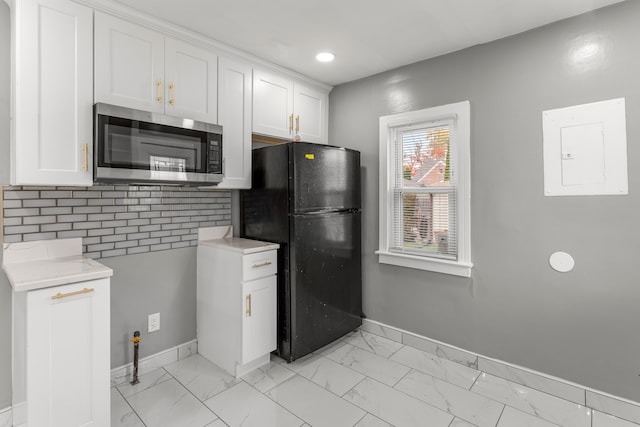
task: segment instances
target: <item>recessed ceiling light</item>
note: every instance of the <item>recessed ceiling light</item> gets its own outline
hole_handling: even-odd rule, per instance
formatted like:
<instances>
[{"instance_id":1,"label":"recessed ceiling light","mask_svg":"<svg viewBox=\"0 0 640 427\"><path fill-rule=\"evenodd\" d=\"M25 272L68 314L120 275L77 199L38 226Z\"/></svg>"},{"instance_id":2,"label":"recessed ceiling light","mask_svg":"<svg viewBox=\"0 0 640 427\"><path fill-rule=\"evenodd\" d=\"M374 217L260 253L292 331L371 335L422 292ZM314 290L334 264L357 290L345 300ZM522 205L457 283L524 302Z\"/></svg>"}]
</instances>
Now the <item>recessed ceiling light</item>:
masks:
<instances>
[{"instance_id":1,"label":"recessed ceiling light","mask_svg":"<svg viewBox=\"0 0 640 427\"><path fill-rule=\"evenodd\" d=\"M321 52L316 55L316 59L321 62L330 62L334 60L335 59L335 55L333 53L327 52Z\"/></svg>"}]
</instances>

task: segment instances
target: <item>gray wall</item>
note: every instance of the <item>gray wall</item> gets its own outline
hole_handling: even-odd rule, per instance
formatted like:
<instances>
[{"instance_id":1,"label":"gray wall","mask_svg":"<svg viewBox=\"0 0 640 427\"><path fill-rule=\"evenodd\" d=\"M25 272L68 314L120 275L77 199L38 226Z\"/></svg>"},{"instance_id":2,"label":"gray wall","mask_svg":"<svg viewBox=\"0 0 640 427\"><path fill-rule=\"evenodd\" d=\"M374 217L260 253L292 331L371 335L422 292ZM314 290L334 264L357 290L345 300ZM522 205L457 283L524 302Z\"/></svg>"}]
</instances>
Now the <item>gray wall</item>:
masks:
<instances>
[{"instance_id":1,"label":"gray wall","mask_svg":"<svg viewBox=\"0 0 640 427\"><path fill-rule=\"evenodd\" d=\"M505 39L422 62L336 87L330 95L330 143L361 150L363 167L363 237L364 311L369 318L486 355L551 374L640 402L640 310L640 285L638 231L640 146L636 143L640 134L640 58L637 47L640 36L640 3L630 1ZM430 107L469 99L472 107L472 260L475 265L469 279L380 264L374 252L378 246L378 120L381 115ZM543 197L542 129L541 114L543 110L608 99L626 97L630 194L626 196ZM547 264L550 253L561 250L571 253L577 262L573 273L555 273ZM573 52L590 42L597 42L602 51L588 59L576 60Z\"/></svg>"},{"instance_id":2,"label":"gray wall","mask_svg":"<svg viewBox=\"0 0 640 427\"><path fill-rule=\"evenodd\" d=\"M114 275L111 280L111 367L115 368L133 362L133 348L130 341L134 331L140 330L142 339L140 346L141 358L192 340L196 338L196 247L103 259L99 261L114 270ZM157 312L161 314L160 331L147 334L147 315Z\"/></svg>"}]
</instances>

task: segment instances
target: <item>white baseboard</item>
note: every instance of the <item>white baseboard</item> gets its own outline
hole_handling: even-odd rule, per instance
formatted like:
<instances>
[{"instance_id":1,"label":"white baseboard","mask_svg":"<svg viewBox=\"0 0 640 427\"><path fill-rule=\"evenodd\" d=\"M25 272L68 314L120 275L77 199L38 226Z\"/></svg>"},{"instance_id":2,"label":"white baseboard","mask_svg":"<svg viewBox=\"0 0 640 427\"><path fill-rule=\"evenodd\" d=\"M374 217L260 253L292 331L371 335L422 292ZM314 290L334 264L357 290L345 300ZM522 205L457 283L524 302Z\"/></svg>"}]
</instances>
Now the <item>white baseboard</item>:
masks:
<instances>
[{"instance_id":1,"label":"white baseboard","mask_svg":"<svg viewBox=\"0 0 640 427\"><path fill-rule=\"evenodd\" d=\"M482 355L379 322L368 319L363 319L362 329L369 332L441 357L508 380L602 412L640 424L640 403L606 393L557 377L507 362Z\"/></svg>"},{"instance_id":2,"label":"white baseboard","mask_svg":"<svg viewBox=\"0 0 640 427\"><path fill-rule=\"evenodd\" d=\"M186 343L181 344L171 348L146 357L139 360L138 374L141 375L145 373L172 363L198 353L197 346L197 340L193 340ZM116 368L111 370L111 386L118 385L132 380L133 370L133 362Z\"/></svg>"}]
</instances>

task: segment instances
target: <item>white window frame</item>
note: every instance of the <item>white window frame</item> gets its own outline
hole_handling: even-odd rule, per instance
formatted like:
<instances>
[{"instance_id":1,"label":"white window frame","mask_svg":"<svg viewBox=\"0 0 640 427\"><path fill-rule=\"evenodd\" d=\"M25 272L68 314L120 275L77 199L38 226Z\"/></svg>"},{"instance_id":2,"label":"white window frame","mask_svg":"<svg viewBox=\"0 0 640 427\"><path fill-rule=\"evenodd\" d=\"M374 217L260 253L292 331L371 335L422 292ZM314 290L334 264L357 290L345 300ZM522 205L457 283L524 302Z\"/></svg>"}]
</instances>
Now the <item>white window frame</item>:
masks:
<instances>
[{"instance_id":1,"label":"white window frame","mask_svg":"<svg viewBox=\"0 0 640 427\"><path fill-rule=\"evenodd\" d=\"M379 143L380 171L380 189L379 248L375 253L379 255L379 263L431 271L470 278L472 266L470 236L470 101L464 101L441 106L380 117ZM396 130L401 127L438 121L453 120L452 126L455 136L453 156L450 160L457 178L457 193L458 197L456 214L457 226L457 260L448 260L430 256L412 255L390 251L389 246L393 217L392 212L395 169L394 157Z\"/></svg>"}]
</instances>

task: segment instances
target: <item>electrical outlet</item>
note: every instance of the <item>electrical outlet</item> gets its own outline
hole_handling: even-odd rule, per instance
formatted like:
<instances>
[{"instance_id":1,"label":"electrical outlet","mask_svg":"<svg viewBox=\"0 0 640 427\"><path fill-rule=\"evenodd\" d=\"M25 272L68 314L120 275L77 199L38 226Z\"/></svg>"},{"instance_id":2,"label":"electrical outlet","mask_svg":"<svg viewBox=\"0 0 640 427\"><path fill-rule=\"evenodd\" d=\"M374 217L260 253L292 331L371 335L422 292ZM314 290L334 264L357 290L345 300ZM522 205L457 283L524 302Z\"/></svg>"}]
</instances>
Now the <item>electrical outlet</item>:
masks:
<instances>
[{"instance_id":1,"label":"electrical outlet","mask_svg":"<svg viewBox=\"0 0 640 427\"><path fill-rule=\"evenodd\" d=\"M153 331L158 331L160 328L160 313L155 313L148 316L148 333L155 332Z\"/></svg>"}]
</instances>

